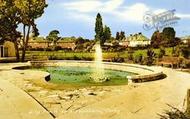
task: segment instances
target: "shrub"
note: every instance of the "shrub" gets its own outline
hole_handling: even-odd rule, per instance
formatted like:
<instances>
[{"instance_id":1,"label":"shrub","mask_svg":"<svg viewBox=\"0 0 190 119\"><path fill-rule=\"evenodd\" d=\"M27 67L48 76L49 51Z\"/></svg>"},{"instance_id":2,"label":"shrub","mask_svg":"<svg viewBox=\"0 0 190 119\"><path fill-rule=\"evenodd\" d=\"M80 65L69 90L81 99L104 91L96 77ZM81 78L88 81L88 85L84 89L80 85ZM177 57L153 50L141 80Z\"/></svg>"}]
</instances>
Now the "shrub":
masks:
<instances>
[{"instance_id":1,"label":"shrub","mask_svg":"<svg viewBox=\"0 0 190 119\"><path fill-rule=\"evenodd\" d=\"M128 56L128 60L133 60L134 58L132 53L131 52Z\"/></svg>"},{"instance_id":2,"label":"shrub","mask_svg":"<svg viewBox=\"0 0 190 119\"><path fill-rule=\"evenodd\" d=\"M147 65L152 65L154 61L155 54L153 50L152 49L148 49L147 52Z\"/></svg>"},{"instance_id":3,"label":"shrub","mask_svg":"<svg viewBox=\"0 0 190 119\"><path fill-rule=\"evenodd\" d=\"M143 56L144 55L140 54L136 56L135 55L134 62L136 63L143 64Z\"/></svg>"},{"instance_id":4,"label":"shrub","mask_svg":"<svg viewBox=\"0 0 190 119\"><path fill-rule=\"evenodd\" d=\"M162 58L166 53L164 48L162 46L159 50L158 58Z\"/></svg>"},{"instance_id":5,"label":"shrub","mask_svg":"<svg viewBox=\"0 0 190 119\"><path fill-rule=\"evenodd\" d=\"M180 51L181 53L180 48L178 45L176 48L175 46L172 50L172 55L175 57L179 57L180 55Z\"/></svg>"},{"instance_id":6,"label":"shrub","mask_svg":"<svg viewBox=\"0 0 190 119\"><path fill-rule=\"evenodd\" d=\"M188 48L184 48L180 51L182 51L182 56L187 59L190 57L190 49Z\"/></svg>"},{"instance_id":7,"label":"shrub","mask_svg":"<svg viewBox=\"0 0 190 119\"><path fill-rule=\"evenodd\" d=\"M167 106L171 107L171 110L167 110L163 113L165 114L158 115L160 116L160 119L189 119L188 115L184 112L183 112L180 110L176 108L169 105Z\"/></svg>"},{"instance_id":8,"label":"shrub","mask_svg":"<svg viewBox=\"0 0 190 119\"><path fill-rule=\"evenodd\" d=\"M115 57L110 60L113 62L120 62L118 63L124 62L124 58L120 57Z\"/></svg>"}]
</instances>

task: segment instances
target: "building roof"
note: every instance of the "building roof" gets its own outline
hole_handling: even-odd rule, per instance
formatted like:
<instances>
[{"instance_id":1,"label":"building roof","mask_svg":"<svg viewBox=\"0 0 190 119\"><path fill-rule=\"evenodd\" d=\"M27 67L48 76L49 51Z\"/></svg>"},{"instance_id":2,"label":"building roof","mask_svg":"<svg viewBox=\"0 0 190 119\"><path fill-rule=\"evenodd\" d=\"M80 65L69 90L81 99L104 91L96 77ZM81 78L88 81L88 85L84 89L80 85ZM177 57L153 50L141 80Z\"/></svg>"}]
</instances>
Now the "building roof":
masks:
<instances>
[{"instance_id":1,"label":"building roof","mask_svg":"<svg viewBox=\"0 0 190 119\"><path fill-rule=\"evenodd\" d=\"M145 36L142 34L136 34L128 36L126 40L131 41L149 41L149 39Z\"/></svg>"}]
</instances>

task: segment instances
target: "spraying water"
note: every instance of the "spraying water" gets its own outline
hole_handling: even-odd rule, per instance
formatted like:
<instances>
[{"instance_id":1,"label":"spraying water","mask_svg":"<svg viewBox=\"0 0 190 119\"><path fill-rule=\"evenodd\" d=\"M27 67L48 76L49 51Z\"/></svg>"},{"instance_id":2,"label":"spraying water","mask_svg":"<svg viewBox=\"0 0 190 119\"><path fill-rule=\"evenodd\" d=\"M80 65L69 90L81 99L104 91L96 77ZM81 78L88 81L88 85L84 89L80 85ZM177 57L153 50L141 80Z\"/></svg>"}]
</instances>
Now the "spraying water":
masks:
<instances>
[{"instance_id":1,"label":"spraying water","mask_svg":"<svg viewBox=\"0 0 190 119\"><path fill-rule=\"evenodd\" d=\"M100 44L96 44L95 47L95 70L93 76L93 80L96 82L104 82L106 79L104 75L104 65L102 61L102 50Z\"/></svg>"}]
</instances>

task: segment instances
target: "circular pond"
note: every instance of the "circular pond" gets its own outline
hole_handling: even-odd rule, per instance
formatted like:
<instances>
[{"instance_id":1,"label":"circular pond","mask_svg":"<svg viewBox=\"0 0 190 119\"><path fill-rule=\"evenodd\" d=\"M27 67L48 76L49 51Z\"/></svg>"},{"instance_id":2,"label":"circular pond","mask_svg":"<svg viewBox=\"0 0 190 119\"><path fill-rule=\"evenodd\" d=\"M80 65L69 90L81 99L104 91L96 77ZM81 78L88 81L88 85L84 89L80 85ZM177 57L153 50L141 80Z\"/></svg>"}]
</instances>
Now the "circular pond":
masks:
<instances>
[{"instance_id":1,"label":"circular pond","mask_svg":"<svg viewBox=\"0 0 190 119\"><path fill-rule=\"evenodd\" d=\"M51 78L50 82L58 84L70 85L85 86L97 86L108 85L106 86L113 85L124 85L128 84L128 81L127 76L136 75L135 73L134 73L123 71L116 70L104 69L104 78L106 78L106 81L104 82L94 82L93 79L94 78L98 77L95 68L90 67L86 67L68 66L60 66L56 67L45 67L33 69L36 70L45 71L50 73Z\"/></svg>"}]
</instances>

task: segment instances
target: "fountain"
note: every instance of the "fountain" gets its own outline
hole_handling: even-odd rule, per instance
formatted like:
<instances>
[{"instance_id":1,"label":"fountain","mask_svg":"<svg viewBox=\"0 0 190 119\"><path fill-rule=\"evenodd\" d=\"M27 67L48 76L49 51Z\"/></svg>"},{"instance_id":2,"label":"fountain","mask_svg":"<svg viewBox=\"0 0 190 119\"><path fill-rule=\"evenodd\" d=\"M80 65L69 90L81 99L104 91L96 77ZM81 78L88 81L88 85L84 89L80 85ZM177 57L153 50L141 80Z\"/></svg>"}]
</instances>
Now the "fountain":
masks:
<instances>
[{"instance_id":1,"label":"fountain","mask_svg":"<svg viewBox=\"0 0 190 119\"><path fill-rule=\"evenodd\" d=\"M102 51L101 46L98 42L96 45L95 43L95 62L94 66L95 64L94 72L92 76L94 81L97 82L106 82L104 81L109 80L105 77L104 72L104 65L102 61Z\"/></svg>"},{"instance_id":2,"label":"fountain","mask_svg":"<svg viewBox=\"0 0 190 119\"><path fill-rule=\"evenodd\" d=\"M136 75L135 73L119 70L109 69L107 66L107 64L105 64L101 61L103 60L102 56L102 52L101 45L98 43L94 45L95 51L94 55L95 59L95 61L93 62L87 62L83 64L84 61L67 61L59 62L59 65L54 66L54 65L47 66L41 67L32 67L31 66L32 70L36 70L48 72L50 75L51 76L47 78L52 80L47 80L52 83L59 84L63 85L63 87L75 87L95 86L103 86L108 85L106 86L115 85L119 85L128 84L128 81L127 76Z\"/></svg>"}]
</instances>

